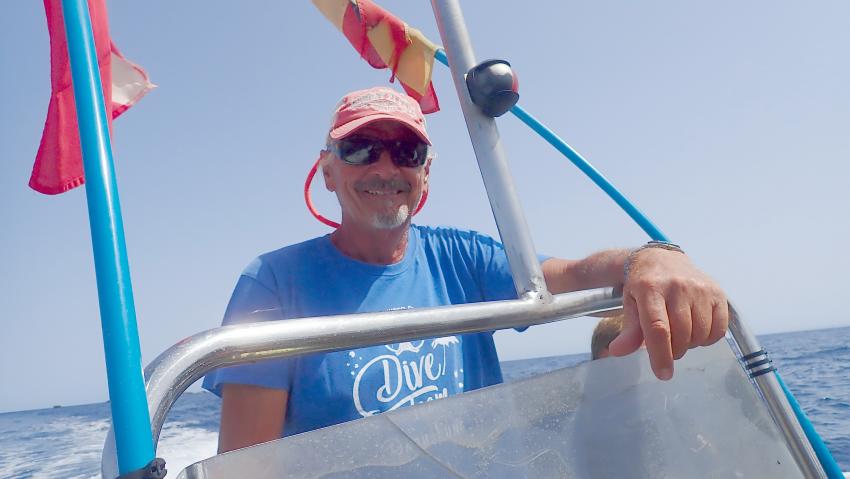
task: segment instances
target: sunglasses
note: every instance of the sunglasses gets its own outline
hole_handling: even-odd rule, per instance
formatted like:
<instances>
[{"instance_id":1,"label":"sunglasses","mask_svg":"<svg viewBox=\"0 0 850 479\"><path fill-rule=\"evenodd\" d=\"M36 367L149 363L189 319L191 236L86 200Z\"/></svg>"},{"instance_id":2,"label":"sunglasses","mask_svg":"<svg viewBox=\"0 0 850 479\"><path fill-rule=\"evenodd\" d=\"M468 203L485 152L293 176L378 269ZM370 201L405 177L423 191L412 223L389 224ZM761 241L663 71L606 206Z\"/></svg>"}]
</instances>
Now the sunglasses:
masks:
<instances>
[{"instance_id":1,"label":"sunglasses","mask_svg":"<svg viewBox=\"0 0 850 479\"><path fill-rule=\"evenodd\" d=\"M389 151L393 163L399 167L415 168L424 165L428 157L429 146L420 140L382 140L373 138L359 137L354 136L330 142L328 150L347 164L359 166L373 164L379 160L381 153L385 150Z\"/></svg>"}]
</instances>

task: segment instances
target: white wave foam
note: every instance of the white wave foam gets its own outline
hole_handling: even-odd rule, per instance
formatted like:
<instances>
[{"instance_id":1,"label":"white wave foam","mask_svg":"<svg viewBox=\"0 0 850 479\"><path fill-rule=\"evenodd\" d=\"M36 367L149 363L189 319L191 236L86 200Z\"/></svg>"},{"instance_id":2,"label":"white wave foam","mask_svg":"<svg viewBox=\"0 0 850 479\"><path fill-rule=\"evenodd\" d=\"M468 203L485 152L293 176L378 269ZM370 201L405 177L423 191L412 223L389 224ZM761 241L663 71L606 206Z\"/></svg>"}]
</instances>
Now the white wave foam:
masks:
<instances>
[{"instance_id":1,"label":"white wave foam","mask_svg":"<svg viewBox=\"0 0 850 479\"><path fill-rule=\"evenodd\" d=\"M216 454L218 435L216 431L211 431L201 428L190 426L180 422L166 424L161 435L156 455L165 459L169 477L176 477L179 472L189 465L212 456Z\"/></svg>"},{"instance_id":2,"label":"white wave foam","mask_svg":"<svg viewBox=\"0 0 850 479\"><path fill-rule=\"evenodd\" d=\"M58 416L47 421L32 423L23 436L30 436L31 440L8 441L4 446L6 459L0 462L0 477L65 478L77 479L95 477L99 469L102 444L109 427L109 421L105 419L93 420L89 418L69 416ZM34 448L34 441L44 445ZM42 437L47 439L35 440Z\"/></svg>"},{"instance_id":3,"label":"white wave foam","mask_svg":"<svg viewBox=\"0 0 850 479\"><path fill-rule=\"evenodd\" d=\"M4 437L0 454L0 478L53 478L86 479L99 478L102 448L110 425L110 420L58 415L46 420L42 417L31 419L28 424L16 431L16 438ZM176 477L179 472L190 464L215 455L217 446L217 432L211 431L181 422L170 422L164 427L158 447L157 455L166 459L170 477Z\"/></svg>"}]
</instances>

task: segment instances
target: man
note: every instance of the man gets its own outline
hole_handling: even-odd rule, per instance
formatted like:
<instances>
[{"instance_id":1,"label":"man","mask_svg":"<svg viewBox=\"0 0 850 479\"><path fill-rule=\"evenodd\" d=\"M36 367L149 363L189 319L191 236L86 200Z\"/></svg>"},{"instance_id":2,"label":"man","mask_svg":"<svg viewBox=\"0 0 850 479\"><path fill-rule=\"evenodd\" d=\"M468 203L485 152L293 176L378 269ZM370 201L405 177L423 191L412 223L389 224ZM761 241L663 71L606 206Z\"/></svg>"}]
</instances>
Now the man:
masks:
<instances>
[{"instance_id":1,"label":"man","mask_svg":"<svg viewBox=\"0 0 850 479\"><path fill-rule=\"evenodd\" d=\"M610 344L621 332L624 326L624 317L621 313L616 315L605 317L598 322L593 331L591 341L591 359L593 360L605 358L611 355L609 350Z\"/></svg>"},{"instance_id":2,"label":"man","mask_svg":"<svg viewBox=\"0 0 850 479\"><path fill-rule=\"evenodd\" d=\"M225 314L224 324L348 313L382 311L517 298L503 247L497 241L476 232L411 225L411 216L427 189L432 155L424 117L415 101L388 88L375 88L346 94L336 108L321 163L326 188L336 194L342 210L341 224L334 233L259 256L241 275ZM219 448L222 452L502 382L491 332L438 338L264 362L218 370L206 378L204 387L222 396ZM693 266L683 252L668 244L650 244L638 249L602 251L582 260L547 259L541 264L549 290L556 293L608 286L623 286L627 323L622 334L611 345L611 354L624 355L635 351L645 339L655 375L664 380L673 375L673 360L682 357L689 348L713 343L724 336L728 320L726 299L717 285Z\"/></svg>"}]
</instances>

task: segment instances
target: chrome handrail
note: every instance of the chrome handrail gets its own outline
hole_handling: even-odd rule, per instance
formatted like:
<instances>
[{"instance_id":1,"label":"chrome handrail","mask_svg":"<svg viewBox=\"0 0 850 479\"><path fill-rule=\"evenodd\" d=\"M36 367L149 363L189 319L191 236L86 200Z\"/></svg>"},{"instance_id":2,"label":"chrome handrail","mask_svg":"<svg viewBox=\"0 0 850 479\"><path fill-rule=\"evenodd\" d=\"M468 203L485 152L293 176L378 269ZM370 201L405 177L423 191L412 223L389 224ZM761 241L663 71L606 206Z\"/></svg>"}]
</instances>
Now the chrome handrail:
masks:
<instances>
[{"instance_id":1,"label":"chrome handrail","mask_svg":"<svg viewBox=\"0 0 850 479\"><path fill-rule=\"evenodd\" d=\"M268 359L290 357L309 353L328 352L426 338L529 326L619 309L622 304L622 296L611 287L555 295L527 294L521 299L408 310L315 317L226 326L204 331L181 341L161 354L145 369L146 387L154 446L156 447L164 421L174 402L191 385L212 369ZM115 478L118 474L113 435L110 429L103 450L101 471L104 478Z\"/></svg>"}]
</instances>

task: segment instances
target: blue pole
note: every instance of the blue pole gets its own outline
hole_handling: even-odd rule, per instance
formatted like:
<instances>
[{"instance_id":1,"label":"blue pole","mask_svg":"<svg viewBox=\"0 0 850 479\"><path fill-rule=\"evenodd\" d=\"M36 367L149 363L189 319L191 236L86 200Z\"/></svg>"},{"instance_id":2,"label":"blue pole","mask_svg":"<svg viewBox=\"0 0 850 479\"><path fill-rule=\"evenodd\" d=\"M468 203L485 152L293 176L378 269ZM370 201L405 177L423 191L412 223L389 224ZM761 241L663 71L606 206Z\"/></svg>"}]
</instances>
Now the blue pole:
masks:
<instances>
[{"instance_id":1,"label":"blue pole","mask_svg":"<svg viewBox=\"0 0 850 479\"><path fill-rule=\"evenodd\" d=\"M509 110L519 119L542 137L572 162L623 209L648 235L651 239L659 241L670 241L667 237L632 203L597 170L579 154L553 132L517 104ZM829 479L844 479L844 474L810 421L791 392L787 387L777 370L775 374L795 415ZM435 54L435 59L447 66L449 62L444 50L438 49Z\"/></svg>"},{"instance_id":2,"label":"blue pole","mask_svg":"<svg viewBox=\"0 0 850 479\"><path fill-rule=\"evenodd\" d=\"M792 409L797 417L799 422L814 450L817 457L827 475L828 479L845 479L845 476L829 450L805 414L798 402L777 371L776 370L775 374L778 381L787 398Z\"/></svg>"},{"instance_id":3,"label":"blue pole","mask_svg":"<svg viewBox=\"0 0 850 479\"><path fill-rule=\"evenodd\" d=\"M624 210L653 240L664 241L669 241L665 235L655 226L649 218L645 215L632 203L595 168L565 142L560 139L557 135L518 105L514 105L510 111L518 118L564 155Z\"/></svg>"},{"instance_id":4,"label":"blue pole","mask_svg":"<svg viewBox=\"0 0 850 479\"><path fill-rule=\"evenodd\" d=\"M86 181L86 191L102 326L112 416L120 475L143 468L154 459L154 453L149 414L142 371L140 350L132 291L110 141L108 125L87 0L63 0L62 4L73 83Z\"/></svg>"},{"instance_id":5,"label":"blue pole","mask_svg":"<svg viewBox=\"0 0 850 479\"><path fill-rule=\"evenodd\" d=\"M519 119L537 133L566 157L607 194L654 240L668 241L665 235L633 204L596 169L557 135L518 105L516 105L509 110ZM438 49L434 58L448 67L448 60L444 50Z\"/></svg>"}]
</instances>

